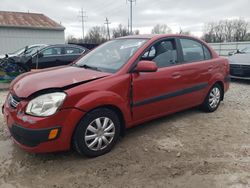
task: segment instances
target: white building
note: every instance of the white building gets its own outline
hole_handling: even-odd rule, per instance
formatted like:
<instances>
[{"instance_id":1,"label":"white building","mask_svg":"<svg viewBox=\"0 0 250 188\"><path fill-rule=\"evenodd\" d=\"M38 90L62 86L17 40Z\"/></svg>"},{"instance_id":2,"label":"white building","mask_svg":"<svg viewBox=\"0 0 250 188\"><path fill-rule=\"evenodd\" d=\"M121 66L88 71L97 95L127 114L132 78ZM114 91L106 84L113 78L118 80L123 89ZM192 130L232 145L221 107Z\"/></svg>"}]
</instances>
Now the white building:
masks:
<instances>
[{"instance_id":1,"label":"white building","mask_svg":"<svg viewBox=\"0 0 250 188\"><path fill-rule=\"evenodd\" d=\"M28 45L37 44L61 44L65 43L65 36L64 32L65 28L61 25L42 14L31 13L13 12L0 11L0 54L4 54L13 52L24 47Z\"/></svg>"}]
</instances>

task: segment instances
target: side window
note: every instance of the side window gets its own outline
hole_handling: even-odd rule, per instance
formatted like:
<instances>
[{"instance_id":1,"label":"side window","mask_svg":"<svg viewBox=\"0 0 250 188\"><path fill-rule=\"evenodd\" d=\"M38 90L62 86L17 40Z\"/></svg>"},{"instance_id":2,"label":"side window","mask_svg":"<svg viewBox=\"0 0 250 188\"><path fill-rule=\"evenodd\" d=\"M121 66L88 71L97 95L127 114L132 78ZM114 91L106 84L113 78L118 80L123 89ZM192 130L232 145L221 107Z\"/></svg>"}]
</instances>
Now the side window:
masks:
<instances>
[{"instance_id":1,"label":"side window","mask_svg":"<svg viewBox=\"0 0 250 188\"><path fill-rule=\"evenodd\" d=\"M203 61L204 59L203 45L200 43L191 39L180 39L181 44L183 52L183 57L185 62L190 62Z\"/></svg>"},{"instance_id":2,"label":"side window","mask_svg":"<svg viewBox=\"0 0 250 188\"><path fill-rule=\"evenodd\" d=\"M212 58L211 54L207 47L203 45L204 55L205 60L213 59Z\"/></svg>"},{"instance_id":3,"label":"side window","mask_svg":"<svg viewBox=\"0 0 250 188\"><path fill-rule=\"evenodd\" d=\"M158 67L159 68L167 67L172 65L176 63L177 61L177 53L175 41L174 39L169 39L157 43L150 48L141 58L141 60L147 60L154 61Z\"/></svg>"},{"instance_id":4,"label":"side window","mask_svg":"<svg viewBox=\"0 0 250 188\"><path fill-rule=\"evenodd\" d=\"M83 52L84 51L78 48L70 47L66 47L65 50L65 54L69 55L72 54L79 54Z\"/></svg>"},{"instance_id":5,"label":"side window","mask_svg":"<svg viewBox=\"0 0 250 188\"><path fill-rule=\"evenodd\" d=\"M42 54L43 52L43 57L55 56L63 54L62 53L62 48L58 47L51 47L53 48L48 48L43 51Z\"/></svg>"},{"instance_id":6,"label":"side window","mask_svg":"<svg viewBox=\"0 0 250 188\"><path fill-rule=\"evenodd\" d=\"M151 59L152 57L152 60L155 56L156 51L154 46L153 46L150 48L151 49L147 51L142 57L142 59L147 60Z\"/></svg>"}]
</instances>

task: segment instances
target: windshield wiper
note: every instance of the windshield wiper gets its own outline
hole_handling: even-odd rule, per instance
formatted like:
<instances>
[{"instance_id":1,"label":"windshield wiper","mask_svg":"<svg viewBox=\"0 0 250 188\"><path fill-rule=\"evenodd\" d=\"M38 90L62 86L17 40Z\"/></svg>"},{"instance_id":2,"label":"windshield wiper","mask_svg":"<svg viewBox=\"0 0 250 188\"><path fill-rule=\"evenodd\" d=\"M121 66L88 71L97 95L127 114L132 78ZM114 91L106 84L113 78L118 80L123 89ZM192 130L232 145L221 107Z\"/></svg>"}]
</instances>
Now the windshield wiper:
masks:
<instances>
[{"instance_id":1,"label":"windshield wiper","mask_svg":"<svg viewBox=\"0 0 250 188\"><path fill-rule=\"evenodd\" d=\"M85 65L77 65L77 66L82 68L94 70L101 71L98 67L96 67L84 64Z\"/></svg>"}]
</instances>

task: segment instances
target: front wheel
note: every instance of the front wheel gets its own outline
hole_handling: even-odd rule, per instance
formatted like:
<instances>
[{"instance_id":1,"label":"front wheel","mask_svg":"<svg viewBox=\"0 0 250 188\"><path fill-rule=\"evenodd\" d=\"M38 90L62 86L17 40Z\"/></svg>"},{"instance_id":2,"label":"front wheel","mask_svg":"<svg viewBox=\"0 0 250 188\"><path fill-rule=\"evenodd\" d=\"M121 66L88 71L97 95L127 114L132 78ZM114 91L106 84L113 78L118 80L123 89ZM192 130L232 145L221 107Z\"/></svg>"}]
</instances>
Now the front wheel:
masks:
<instances>
[{"instance_id":1,"label":"front wheel","mask_svg":"<svg viewBox=\"0 0 250 188\"><path fill-rule=\"evenodd\" d=\"M222 98L223 92L221 86L219 84L215 84L210 90L206 98L201 107L202 109L203 110L207 112L212 112L216 111L220 104Z\"/></svg>"},{"instance_id":2,"label":"front wheel","mask_svg":"<svg viewBox=\"0 0 250 188\"><path fill-rule=\"evenodd\" d=\"M94 110L87 114L81 121L77 127L74 134L73 143L75 148L77 152L88 157L96 157L104 154L108 152L112 149L119 137L120 133L120 121L116 113L110 109L104 108L101 108Z\"/></svg>"}]
</instances>

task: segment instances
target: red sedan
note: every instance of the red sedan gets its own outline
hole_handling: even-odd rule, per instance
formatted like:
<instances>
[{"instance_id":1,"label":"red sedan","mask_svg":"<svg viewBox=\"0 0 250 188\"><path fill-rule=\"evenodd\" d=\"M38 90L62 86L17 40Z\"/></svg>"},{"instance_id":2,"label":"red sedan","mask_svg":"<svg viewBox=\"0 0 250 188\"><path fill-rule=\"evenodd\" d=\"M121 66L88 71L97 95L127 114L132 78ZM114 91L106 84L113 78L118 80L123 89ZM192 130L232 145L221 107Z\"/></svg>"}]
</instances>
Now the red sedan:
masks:
<instances>
[{"instance_id":1,"label":"red sedan","mask_svg":"<svg viewBox=\"0 0 250 188\"><path fill-rule=\"evenodd\" d=\"M21 147L28 151L37 153L67 150L73 146L79 153L91 157L95 157L109 152L126 129L150 120L186 109L197 106L208 112L215 112L229 87L229 67L227 59L220 57L204 42L194 37L178 35L140 35L121 38L110 41L100 46L78 60L73 65L47 69L32 73L26 73L18 77L11 83L10 90L3 108L4 117L15 142Z\"/></svg>"}]
</instances>

